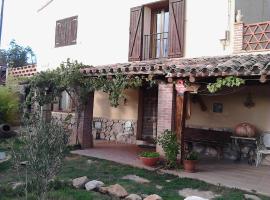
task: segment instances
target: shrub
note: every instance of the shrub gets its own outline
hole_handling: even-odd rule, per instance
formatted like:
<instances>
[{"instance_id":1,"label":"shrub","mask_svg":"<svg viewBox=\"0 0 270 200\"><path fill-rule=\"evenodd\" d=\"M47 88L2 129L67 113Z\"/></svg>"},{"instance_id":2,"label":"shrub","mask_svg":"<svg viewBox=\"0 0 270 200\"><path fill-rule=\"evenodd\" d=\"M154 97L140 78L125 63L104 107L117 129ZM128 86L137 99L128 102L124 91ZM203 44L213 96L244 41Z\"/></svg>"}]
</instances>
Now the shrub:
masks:
<instances>
[{"instance_id":1,"label":"shrub","mask_svg":"<svg viewBox=\"0 0 270 200\"><path fill-rule=\"evenodd\" d=\"M19 108L19 99L18 95L9 88L8 87L0 86L0 123L15 123L17 118L18 118Z\"/></svg>"},{"instance_id":2,"label":"shrub","mask_svg":"<svg viewBox=\"0 0 270 200\"><path fill-rule=\"evenodd\" d=\"M141 158L142 157L151 158L157 158L161 155L159 153L155 152L144 152L140 153Z\"/></svg>"},{"instance_id":3,"label":"shrub","mask_svg":"<svg viewBox=\"0 0 270 200\"><path fill-rule=\"evenodd\" d=\"M33 188L40 200L41 199L47 199L47 194L49 187L49 181L57 175L61 168L66 151L69 135L67 130L63 124L57 120L53 119L48 123L44 122L40 117L34 117L26 121L25 128L21 130L21 136L20 138L23 143L22 147L18 149L14 149L14 156L17 169L19 169L22 161L26 162L26 168L29 174L29 185L33 186ZM22 172L25 170L17 170Z\"/></svg>"},{"instance_id":4,"label":"shrub","mask_svg":"<svg viewBox=\"0 0 270 200\"><path fill-rule=\"evenodd\" d=\"M177 156L179 152L180 148L180 146L178 142L177 141L177 136L175 132L167 130L165 130L163 134L158 137L157 142L157 143L161 145L165 153L166 163L167 161L167 167L172 168L176 168L177 164Z\"/></svg>"}]
</instances>

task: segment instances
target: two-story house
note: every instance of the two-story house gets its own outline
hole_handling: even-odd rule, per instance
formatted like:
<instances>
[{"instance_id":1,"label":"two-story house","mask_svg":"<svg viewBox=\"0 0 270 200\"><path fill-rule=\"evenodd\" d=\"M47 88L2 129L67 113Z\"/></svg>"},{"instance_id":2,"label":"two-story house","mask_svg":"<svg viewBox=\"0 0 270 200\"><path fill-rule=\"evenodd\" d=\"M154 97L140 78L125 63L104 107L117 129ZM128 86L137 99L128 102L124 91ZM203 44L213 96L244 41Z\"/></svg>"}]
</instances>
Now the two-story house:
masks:
<instances>
[{"instance_id":1,"label":"two-story house","mask_svg":"<svg viewBox=\"0 0 270 200\"><path fill-rule=\"evenodd\" d=\"M146 1L131 1L113 2L109 1L95 2L94 7L84 0L72 1L55 0L49 2L39 9L37 14L40 19L40 48L37 52L39 70L43 70L57 66L67 58L76 59L86 64L91 64L95 67L82 70L87 76L98 75L113 75L120 72L126 74L144 76L154 76L158 81L158 85L152 88L144 87L137 90L126 90L125 98L118 108L111 108L105 93L95 92L92 98L93 113L89 113L89 129L92 122L94 138L101 138L117 140L129 143L150 143L166 129L176 130L181 144L187 143L195 146L201 141L206 141L202 147L205 151L211 149L214 156L219 156L220 143L228 142L236 125L242 122L247 122L256 126L257 132L262 133L270 131L269 123L270 95L268 91L269 84L267 78L270 68L270 13L270 0L202 0L168 0L152 2ZM225 77L231 75L240 77L246 80L246 86L225 90L215 94L209 93L206 87L208 83L214 82L217 77ZM54 115L61 115L72 107L67 104L69 97L64 93L58 105L54 110ZM89 130L82 130L81 139L84 147L91 146ZM207 142L216 144L214 148L208 146ZM184 145L181 145L182 149L181 153L184 154ZM189 83L188 88L183 82Z\"/></svg>"}]
</instances>

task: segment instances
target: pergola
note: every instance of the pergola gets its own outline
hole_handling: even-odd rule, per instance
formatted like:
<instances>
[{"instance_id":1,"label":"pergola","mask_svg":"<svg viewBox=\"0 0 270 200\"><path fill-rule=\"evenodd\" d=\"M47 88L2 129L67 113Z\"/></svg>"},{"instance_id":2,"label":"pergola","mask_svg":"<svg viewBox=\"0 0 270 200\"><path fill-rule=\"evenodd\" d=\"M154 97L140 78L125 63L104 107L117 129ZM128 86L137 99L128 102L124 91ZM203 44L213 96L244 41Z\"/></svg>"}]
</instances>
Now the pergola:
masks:
<instances>
[{"instance_id":1,"label":"pergola","mask_svg":"<svg viewBox=\"0 0 270 200\"><path fill-rule=\"evenodd\" d=\"M261 78L265 79L270 73L270 54L246 54L244 55L236 55L213 57L189 58L162 59L118 64L99 66L81 69L81 72L88 76L112 76L120 73L127 75L139 75L143 76L152 75L163 80L158 83L158 110L157 133L159 135L166 129L174 130L177 134L180 142L184 143L183 133L185 122L186 92L193 92L197 89L196 84L197 80L203 79L209 81L217 77L236 76L244 78L246 77L256 79ZM89 100L87 105L82 113L82 119L79 131L79 137L83 148L89 148L93 147L93 140L91 134L92 128L89 122L93 120L93 103L94 95L93 93L89 95ZM181 145L181 156L183 159L184 145ZM191 86L186 86L183 81L187 79ZM142 119L139 112L138 123L139 125Z\"/></svg>"}]
</instances>

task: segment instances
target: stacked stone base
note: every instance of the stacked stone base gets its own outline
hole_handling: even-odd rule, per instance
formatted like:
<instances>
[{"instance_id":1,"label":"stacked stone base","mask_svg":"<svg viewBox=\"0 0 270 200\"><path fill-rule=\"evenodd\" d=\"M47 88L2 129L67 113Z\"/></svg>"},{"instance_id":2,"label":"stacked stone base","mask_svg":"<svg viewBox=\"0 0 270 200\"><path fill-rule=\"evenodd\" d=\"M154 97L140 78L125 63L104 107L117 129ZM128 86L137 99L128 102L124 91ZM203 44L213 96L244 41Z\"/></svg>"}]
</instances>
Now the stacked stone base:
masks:
<instances>
[{"instance_id":1,"label":"stacked stone base","mask_svg":"<svg viewBox=\"0 0 270 200\"><path fill-rule=\"evenodd\" d=\"M93 138L97 140L102 140L115 141L120 143L129 144L136 144L136 138L137 122L134 120L115 120L103 118L97 118L93 117L92 127L93 125L92 130ZM64 120L71 113L72 117L70 121L70 127L69 125L70 130L75 130L75 117L74 113L56 112L52 112L52 116L60 120Z\"/></svg>"}]
</instances>

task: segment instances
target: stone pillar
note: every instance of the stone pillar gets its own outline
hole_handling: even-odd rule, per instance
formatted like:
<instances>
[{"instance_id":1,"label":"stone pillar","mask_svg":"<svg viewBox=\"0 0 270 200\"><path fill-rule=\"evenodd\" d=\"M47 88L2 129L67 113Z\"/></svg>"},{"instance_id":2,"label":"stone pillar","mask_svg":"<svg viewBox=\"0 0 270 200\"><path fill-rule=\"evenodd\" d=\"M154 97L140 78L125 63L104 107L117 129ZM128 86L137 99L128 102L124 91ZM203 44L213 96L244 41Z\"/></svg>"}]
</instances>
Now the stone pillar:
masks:
<instances>
[{"instance_id":1,"label":"stone pillar","mask_svg":"<svg viewBox=\"0 0 270 200\"><path fill-rule=\"evenodd\" d=\"M83 149L88 148L93 148L93 141L92 128L93 114L94 96L94 92L89 93L89 97L83 109L80 114L80 121L78 131L78 137L79 143ZM78 114L76 112L75 116L76 115L75 119L77 119ZM75 128L76 130L76 127Z\"/></svg>"},{"instance_id":2,"label":"stone pillar","mask_svg":"<svg viewBox=\"0 0 270 200\"><path fill-rule=\"evenodd\" d=\"M46 122L50 122L51 120L52 115L51 114L51 104L46 104L42 106L41 107L41 118Z\"/></svg>"},{"instance_id":3,"label":"stone pillar","mask_svg":"<svg viewBox=\"0 0 270 200\"><path fill-rule=\"evenodd\" d=\"M175 129L174 128L173 126L174 122L173 108L174 100L174 87L173 83L165 84L167 83L160 83L158 87L158 107L157 132L157 136L160 136L166 129L171 130ZM160 153L163 157L164 156L164 152L160 145L157 144L157 146L156 151Z\"/></svg>"},{"instance_id":4,"label":"stone pillar","mask_svg":"<svg viewBox=\"0 0 270 200\"><path fill-rule=\"evenodd\" d=\"M244 26L243 22L238 22L240 23L235 23L234 26L234 30L233 47L233 53L235 53L235 54L244 52L243 49L243 36Z\"/></svg>"}]
</instances>

